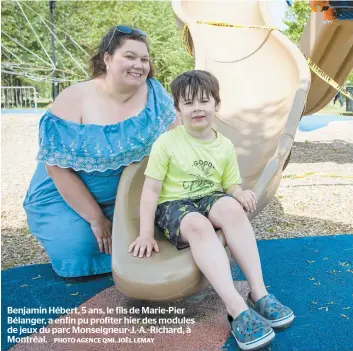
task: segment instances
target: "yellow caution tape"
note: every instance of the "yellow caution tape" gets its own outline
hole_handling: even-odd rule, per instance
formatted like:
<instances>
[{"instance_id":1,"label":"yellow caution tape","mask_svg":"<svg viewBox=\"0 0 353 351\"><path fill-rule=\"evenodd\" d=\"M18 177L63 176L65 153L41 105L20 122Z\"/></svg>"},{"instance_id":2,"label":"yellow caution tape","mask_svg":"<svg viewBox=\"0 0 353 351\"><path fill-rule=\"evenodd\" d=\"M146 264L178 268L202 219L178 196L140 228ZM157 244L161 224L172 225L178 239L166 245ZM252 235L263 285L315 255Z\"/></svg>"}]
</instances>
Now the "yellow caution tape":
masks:
<instances>
[{"instance_id":1,"label":"yellow caution tape","mask_svg":"<svg viewBox=\"0 0 353 351\"><path fill-rule=\"evenodd\" d=\"M188 40L188 27L186 23L185 22L182 33L182 38L184 46L186 50L189 54L192 58L193 56L192 50L190 44Z\"/></svg>"},{"instance_id":2,"label":"yellow caution tape","mask_svg":"<svg viewBox=\"0 0 353 351\"><path fill-rule=\"evenodd\" d=\"M199 20L195 22L198 24L205 24L213 26L223 27L238 28L243 28L258 29L277 30L278 30L278 28L270 26L254 25L240 25L230 24L221 22L203 21Z\"/></svg>"},{"instance_id":3,"label":"yellow caution tape","mask_svg":"<svg viewBox=\"0 0 353 351\"><path fill-rule=\"evenodd\" d=\"M315 174L315 172L306 172L308 173L300 174L295 174L282 176L282 179L291 178L302 178Z\"/></svg>"},{"instance_id":4,"label":"yellow caution tape","mask_svg":"<svg viewBox=\"0 0 353 351\"><path fill-rule=\"evenodd\" d=\"M302 53L306 60L310 69L313 72L332 87L343 94L344 95L352 100L353 100L353 94L350 93L340 85L331 78L324 72L308 57L302 52Z\"/></svg>"},{"instance_id":5,"label":"yellow caution tape","mask_svg":"<svg viewBox=\"0 0 353 351\"><path fill-rule=\"evenodd\" d=\"M310 70L336 90L340 92L345 96L353 100L353 94L350 93L340 85L331 78L324 72L306 55L302 51L302 53L305 58ZM237 28L243 28L269 30L277 30L281 32L278 28L270 26L254 25L239 25L220 22L204 21L199 20L195 22L198 24L203 24L220 27ZM188 53L193 57L192 50L190 44L188 40L188 27L186 23L185 23L183 28L182 37L184 45Z\"/></svg>"},{"instance_id":6,"label":"yellow caution tape","mask_svg":"<svg viewBox=\"0 0 353 351\"><path fill-rule=\"evenodd\" d=\"M319 175L320 177L335 178L344 178L348 179L349 178L353 178L353 176L348 176L329 174L322 174L324 175Z\"/></svg>"},{"instance_id":7,"label":"yellow caution tape","mask_svg":"<svg viewBox=\"0 0 353 351\"><path fill-rule=\"evenodd\" d=\"M298 174L294 174L286 175L282 176L282 179L287 179L289 178L294 179L307 177L315 174L316 176L328 178L343 178L347 179L349 178L353 178L353 174L352 176L339 175L333 174L320 174L316 172L306 172L308 173Z\"/></svg>"}]
</instances>

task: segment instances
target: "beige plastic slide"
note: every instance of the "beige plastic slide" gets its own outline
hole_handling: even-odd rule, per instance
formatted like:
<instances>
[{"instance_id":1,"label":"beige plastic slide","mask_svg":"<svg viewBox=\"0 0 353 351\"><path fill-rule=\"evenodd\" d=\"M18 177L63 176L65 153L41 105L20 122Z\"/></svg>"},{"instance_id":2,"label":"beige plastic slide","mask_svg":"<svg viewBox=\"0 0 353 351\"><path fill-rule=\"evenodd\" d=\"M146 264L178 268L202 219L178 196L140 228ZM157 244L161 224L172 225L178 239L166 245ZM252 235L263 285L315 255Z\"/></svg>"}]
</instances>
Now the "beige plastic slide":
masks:
<instances>
[{"instance_id":1,"label":"beige plastic slide","mask_svg":"<svg viewBox=\"0 0 353 351\"><path fill-rule=\"evenodd\" d=\"M322 12L312 13L310 19L304 30L299 46L301 50L317 64L327 75L338 83L343 84L353 67L353 20L341 21L335 21L330 24L324 24L322 20ZM305 115L313 114L326 106L336 95L337 91L315 74L311 72L311 88L309 92L305 111Z\"/></svg>"},{"instance_id":2,"label":"beige plastic slide","mask_svg":"<svg viewBox=\"0 0 353 351\"><path fill-rule=\"evenodd\" d=\"M195 68L212 72L220 81L222 106L218 114L215 127L233 142L236 147L244 188L251 188L256 192L258 199L257 211L248 217L253 218L266 206L277 190L281 179L283 166L290 152L297 127L304 110L310 83L310 73L304 58L296 46L278 31L225 28L196 24L196 20L218 21L239 24L272 25L265 1L247 1L242 2L198 1L176 1L172 3L178 22L189 26L189 36L195 59ZM115 209L113 233L113 256L112 265L113 277L118 289L132 298L144 300L173 300L197 293L207 285L207 281L197 267L192 258L190 249L179 251L156 233L160 242L160 253L144 259L135 258L127 253L128 247L139 234L139 201L144 178L143 174L147 160L140 163L131 165L124 171L120 182ZM220 240L225 240L219 230Z\"/></svg>"}]
</instances>

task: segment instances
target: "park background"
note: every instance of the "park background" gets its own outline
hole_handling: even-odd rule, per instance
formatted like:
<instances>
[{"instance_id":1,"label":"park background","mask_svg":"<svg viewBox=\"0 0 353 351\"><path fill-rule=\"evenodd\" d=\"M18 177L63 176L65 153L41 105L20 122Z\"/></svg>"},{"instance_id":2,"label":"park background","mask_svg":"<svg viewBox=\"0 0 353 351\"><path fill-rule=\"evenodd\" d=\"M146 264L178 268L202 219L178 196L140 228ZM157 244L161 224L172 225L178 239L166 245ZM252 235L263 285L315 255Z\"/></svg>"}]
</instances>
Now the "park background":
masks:
<instances>
[{"instance_id":1,"label":"park background","mask_svg":"<svg viewBox=\"0 0 353 351\"><path fill-rule=\"evenodd\" d=\"M189 56L183 45L180 30L177 25L170 1L11 1L2 1L2 70L1 74L2 86L35 86L38 97L38 107L46 107L52 100L53 82L57 82L59 92L76 82L89 79L88 62L91 53L110 27L120 24L126 24L147 31L152 53L153 63L157 70L156 78L169 90L171 81L180 73L193 68L193 58ZM274 22L294 43L298 44L305 25L308 21L311 11L308 1L295 1L291 7L286 6L286 1L270 1ZM353 85L353 71L346 80L346 85ZM53 46L55 50L55 64L53 64ZM330 112L341 111L331 108Z\"/></svg>"}]
</instances>

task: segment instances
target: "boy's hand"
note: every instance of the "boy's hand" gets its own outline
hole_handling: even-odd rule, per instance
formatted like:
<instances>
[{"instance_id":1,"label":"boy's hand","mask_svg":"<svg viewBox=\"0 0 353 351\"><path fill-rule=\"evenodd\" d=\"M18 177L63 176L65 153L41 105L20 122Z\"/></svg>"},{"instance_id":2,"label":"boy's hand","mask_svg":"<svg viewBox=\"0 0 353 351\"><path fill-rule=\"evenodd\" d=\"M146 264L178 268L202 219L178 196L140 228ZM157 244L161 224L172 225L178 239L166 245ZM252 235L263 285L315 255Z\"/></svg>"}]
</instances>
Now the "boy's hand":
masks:
<instances>
[{"instance_id":1,"label":"boy's hand","mask_svg":"<svg viewBox=\"0 0 353 351\"><path fill-rule=\"evenodd\" d=\"M133 256L143 257L145 252L146 252L146 257L150 257L153 249L155 252L159 252L159 248L157 242L153 237L149 237L149 238L139 236L130 246L128 251L130 254L133 250Z\"/></svg>"},{"instance_id":2,"label":"boy's hand","mask_svg":"<svg viewBox=\"0 0 353 351\"><path fill-rule=\"evenodd\" d=\"M234 197L243 207L247 212L253 212L256 208L257 199L255 193L251 190L245 190L235 194Z\"/></svg>"}]
</instances>

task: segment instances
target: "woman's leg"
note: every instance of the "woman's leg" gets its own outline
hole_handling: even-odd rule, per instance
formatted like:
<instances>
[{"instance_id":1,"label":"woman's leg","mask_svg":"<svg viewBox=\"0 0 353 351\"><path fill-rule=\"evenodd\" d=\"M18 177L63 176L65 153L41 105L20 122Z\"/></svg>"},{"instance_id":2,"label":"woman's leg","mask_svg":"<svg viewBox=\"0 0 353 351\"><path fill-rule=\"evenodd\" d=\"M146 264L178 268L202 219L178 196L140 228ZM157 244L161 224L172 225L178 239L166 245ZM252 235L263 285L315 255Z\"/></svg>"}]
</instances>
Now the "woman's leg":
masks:
<instances>
[{"instance_id":1,"label":"woman's leg","mask_svg":"<svg viewBox=\"0 0 353 351\"><path fill-rule=\"evenodd\" d=\"M211 209L208 217L211 223L217 228L221 228L225 236L227 244L233 256L236 260L245 276L250 287L252 300L255 301L268 294L264 284L260 259L255 237L252 227L242 207L234 198L228 197L223 197L216 202Z\"/></svg>"},{"instance_id":2,"label":"woman's leg","mask_svg":"<svg viewBox=\"0 0 353 351\"><path fill-rule=\"evenodd\" d=\"M84 220L63 201L55 203L42 205L30 205L26 206L26 211L29 225L32 233L41 243L44 247L48 255L54 270L59 276L66 277L74 277L87 276L111 272L111 256L100 252L96 239L88 223ZM107 208L104 212L108 219L113 211Z\"/></svg>"},{"instance_id":3,"label":"woman's leg","mask_svg":"<svg viewBox=\"0 0 353 351\"><path fill-rule=\"evenodd\" d=\"M236 291L233 281L229 261L224 248L217 236L212 225L208 219L199 213L193 212L188 214L181 220L179 241L184 243L189 242L193 257L196 263L225 304L228 312L234 319L242 312L248 309L248 308L240 294Z\"/></svg>"}]
</instances>

